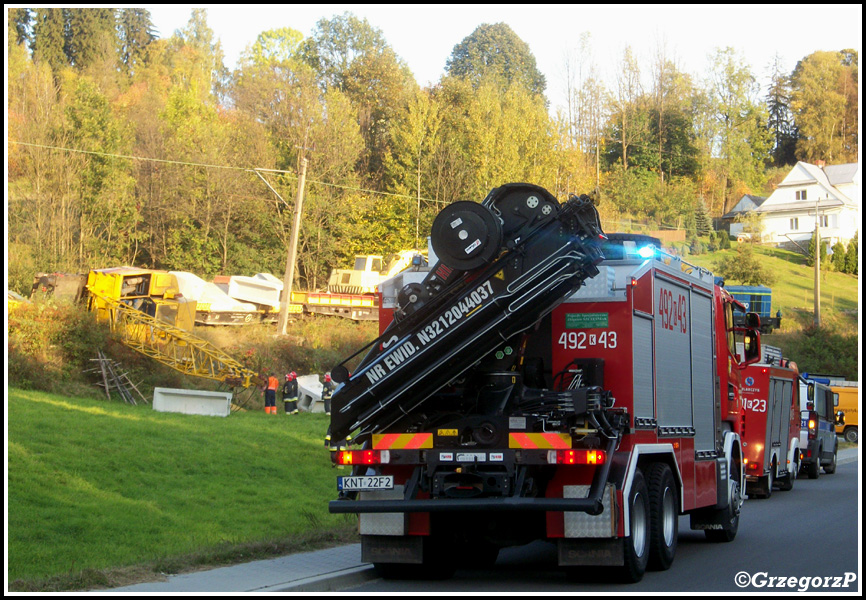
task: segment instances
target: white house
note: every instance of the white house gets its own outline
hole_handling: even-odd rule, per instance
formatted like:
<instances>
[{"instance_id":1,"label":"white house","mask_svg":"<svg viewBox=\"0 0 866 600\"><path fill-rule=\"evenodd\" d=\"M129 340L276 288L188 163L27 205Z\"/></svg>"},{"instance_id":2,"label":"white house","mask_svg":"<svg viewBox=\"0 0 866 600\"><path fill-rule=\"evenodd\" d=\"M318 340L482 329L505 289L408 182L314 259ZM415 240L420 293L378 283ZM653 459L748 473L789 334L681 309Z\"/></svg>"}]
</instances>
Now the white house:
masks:
<instances>
[{"instance_id":1,"label":"white house","mask_svg":"<svg viewBox=\"0 0 866 600\"><path fill-rule=\"evenodd\" d=\"M764 231L763 242L778 245L789 245L796 242L803 246L808 245L816 226L816 214L822 240L829 240L831 246L837 242L847 243L859 232L861 208L861 177L859 163L852 163L828 166L798 162L768 198L752 208L742 200L726 217L731 218L740 213L752 211L763 216ZM731 235L742 234L743 223L731 223Z\"/></svg>"}]
</instances>

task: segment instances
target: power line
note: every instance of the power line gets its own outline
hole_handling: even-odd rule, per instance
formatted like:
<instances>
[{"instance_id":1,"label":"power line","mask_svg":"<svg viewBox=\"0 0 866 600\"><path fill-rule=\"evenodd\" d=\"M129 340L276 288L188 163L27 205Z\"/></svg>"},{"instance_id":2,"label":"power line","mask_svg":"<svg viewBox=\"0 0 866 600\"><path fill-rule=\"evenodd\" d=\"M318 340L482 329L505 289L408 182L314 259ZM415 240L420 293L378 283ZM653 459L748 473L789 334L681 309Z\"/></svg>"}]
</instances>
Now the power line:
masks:
<instances>
[{"instance_id":1,"label":"power line","mask_svg":"<svg viewBox=\"0 0 866 600\"><path fill-rule=\"evenodd\" d=\"M257 171L281 174L298 180L298 176L288 171L275 169L253 168L190 162L165 159L108 153L29 143L10 140L11 144L47 149L115 158L173 164L185 166L234 170L253 173ZM313 180L308 180L308 183L352 191L417 200L417 196L386 192ZM441 204L446 202L429 198L420 198L429 203Z\"/></svg>"}]
</instances>

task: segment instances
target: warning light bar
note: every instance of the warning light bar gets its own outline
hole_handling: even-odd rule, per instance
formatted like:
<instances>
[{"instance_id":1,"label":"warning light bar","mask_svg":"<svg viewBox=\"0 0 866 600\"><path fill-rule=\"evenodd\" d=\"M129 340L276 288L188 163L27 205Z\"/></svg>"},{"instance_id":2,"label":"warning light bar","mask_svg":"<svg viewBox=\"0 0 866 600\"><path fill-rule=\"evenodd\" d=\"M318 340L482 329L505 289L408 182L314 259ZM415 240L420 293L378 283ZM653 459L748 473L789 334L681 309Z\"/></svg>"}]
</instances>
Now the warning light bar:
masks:
<instances>
[{"instance_id":1,"label":"warning light bar","mask_svg":"<svg viewBox=\"0 0 866 600\"><path fill-rule=\"evenodd\" d=\"M602 450L590 450L571 449L567 450L552 450L548 452L548 464L575 465L602 465L605 461L605 452Z\"/></svg>"},{"instance_id":2,"label":"warning light bar","mask_svg":"<svg viewBox=\"0 0 866 600\"><path fill-rule=\"evenodd\" d=\"M369 465L388 464L390 461L390 451L386 450L354 450L350 451L337 451L337 465Z\"/></svg>"}]
</instances>

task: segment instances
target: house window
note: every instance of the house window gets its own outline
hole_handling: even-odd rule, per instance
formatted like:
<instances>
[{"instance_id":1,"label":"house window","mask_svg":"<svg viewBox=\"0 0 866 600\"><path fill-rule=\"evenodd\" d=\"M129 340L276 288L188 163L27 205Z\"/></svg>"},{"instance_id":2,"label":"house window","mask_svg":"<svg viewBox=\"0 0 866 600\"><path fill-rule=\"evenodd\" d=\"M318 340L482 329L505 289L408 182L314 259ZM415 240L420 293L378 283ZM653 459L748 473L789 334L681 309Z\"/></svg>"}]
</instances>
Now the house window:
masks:
<instances>
[{"instance_id":1,"label":"house window","mask_svg":"<svg viewBox=\"0 0 866 600\"><path fill-rule=\"evenodd\" d=\"M806 200L807 198L807 190L797 190L795 193L796 200Z\"/></svg>"},{"instance_id":2,"label":"house window","mask_svg":"<svg viewBox=\"0 0 866 600\"><path fill-rule=\"evenodd\" d=\"M790 229L794 231L798 230L799 229L798 224L798 218L791 218L790 221Z\"/></svg>"},{"instance_id":3,"label":"house window","mask_svg":"<svg viewBox=\"0 0 866 600\"><path fill-rule=\"evenodd\" d=\"M820 228L821 227L828 227L828 215L819 215L818 220Z\"/></svg>"}]
</instances>

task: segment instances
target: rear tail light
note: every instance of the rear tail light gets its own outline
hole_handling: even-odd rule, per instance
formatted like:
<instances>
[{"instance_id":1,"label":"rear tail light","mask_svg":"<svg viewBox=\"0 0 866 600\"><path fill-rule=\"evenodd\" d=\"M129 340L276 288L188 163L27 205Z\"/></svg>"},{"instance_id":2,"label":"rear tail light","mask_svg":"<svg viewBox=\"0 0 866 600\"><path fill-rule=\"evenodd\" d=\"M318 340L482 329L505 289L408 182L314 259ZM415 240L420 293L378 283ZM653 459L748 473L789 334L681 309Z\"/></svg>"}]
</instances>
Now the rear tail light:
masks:
<instances>
[{"instance_id":1,"label":"rear tail light","mask_svg":"<svg viewBox=\"0 0 866 600\"><path fill-rule=\"evenodd\" d=\"M390 461L390 451L386 450L354 450L350 451L337 451L337 465L371 465L388 464Z\"/></svg>"},{"instance_id":2,"label":"rear tail light","mask_svg":"<svg viewBox=\"0 0 866 600\"><path fill-rule=\"evenodd\" d=\"M808 425L808 439L816 439L817 435L818 415L814 411L809 412Z\"/></svg>"},{"instance_id":3,"label":"rear tail light","mask_svg":"<svg viewBox=\"0 0 866 600\"><path fill-rule=\"evenodd\" d=\"M548 452L548 464L575 465L600 465L604 463L606 458L604 450L579 450L572 449L568 450L552 450Z\"/></svg>"}]
</instances>

